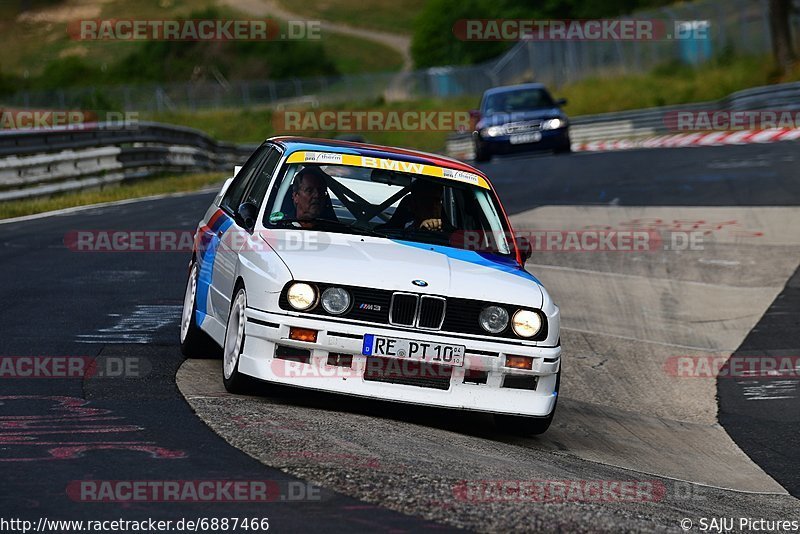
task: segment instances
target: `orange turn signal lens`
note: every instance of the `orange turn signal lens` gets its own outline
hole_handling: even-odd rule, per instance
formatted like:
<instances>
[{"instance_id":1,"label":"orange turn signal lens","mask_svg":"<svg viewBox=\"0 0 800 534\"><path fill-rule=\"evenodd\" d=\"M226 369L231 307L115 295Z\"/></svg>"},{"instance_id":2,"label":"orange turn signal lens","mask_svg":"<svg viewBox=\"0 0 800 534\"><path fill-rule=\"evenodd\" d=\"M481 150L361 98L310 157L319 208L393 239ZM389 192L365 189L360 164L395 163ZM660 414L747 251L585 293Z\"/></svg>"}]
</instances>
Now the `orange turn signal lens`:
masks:
<instances>
[{"instance_id":1,"label":"orange turn signal lens","mask_svg":"<svg viewBox=\"0 0 800 534\"><path fill-rule=\"evenodd\" d=\"M506 358L505 367L517 369L530 370L532 369L533 361L533 357L519 356L515 356L507 355Z\"/></svg>"},{"instance_id":2,"label":"orange turn signal lens","mask_svg":"<svg viewBox=\"0 0 800 534\"><path fill-rule=\"evenodd\" d=\"M316 342L317 340L318 331L310 329L300 328L294 327L290 327L289 338L293 340L309 342Z\"/></svg>"}]
</instances>

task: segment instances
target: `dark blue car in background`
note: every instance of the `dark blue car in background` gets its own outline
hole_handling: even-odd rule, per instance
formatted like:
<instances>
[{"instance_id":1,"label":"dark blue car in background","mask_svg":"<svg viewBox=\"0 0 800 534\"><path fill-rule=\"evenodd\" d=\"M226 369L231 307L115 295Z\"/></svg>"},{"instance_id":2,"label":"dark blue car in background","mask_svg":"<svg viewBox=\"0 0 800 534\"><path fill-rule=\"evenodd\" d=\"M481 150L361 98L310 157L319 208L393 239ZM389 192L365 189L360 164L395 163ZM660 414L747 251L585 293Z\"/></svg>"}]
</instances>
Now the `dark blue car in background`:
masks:
<instances>
[{"instance_id":1,"label":"dark blue car in background","mask_svg":"<svg viewBox=\"0 0 800 534\"><path fill-rule=\"evenodd\" d=\"M475 144L475 160L480 161L488 161L493 155L542 150L562 153L571 152L568 118L560 108L567 103L565 99L554 100L543 84L530 83L518 85L493 88L485 92L482 99L477 121L473 136Z\"/></svg>"}]
</instances>

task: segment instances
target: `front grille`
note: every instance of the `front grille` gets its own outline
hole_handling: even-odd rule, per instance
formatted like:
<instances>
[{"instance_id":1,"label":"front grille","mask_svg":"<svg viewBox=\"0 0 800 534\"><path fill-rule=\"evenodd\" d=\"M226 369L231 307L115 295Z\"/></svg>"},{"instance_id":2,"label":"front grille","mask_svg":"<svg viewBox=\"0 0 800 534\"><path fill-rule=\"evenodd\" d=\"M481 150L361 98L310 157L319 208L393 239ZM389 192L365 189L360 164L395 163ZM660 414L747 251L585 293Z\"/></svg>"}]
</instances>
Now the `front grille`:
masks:
<instances>
[{"instance_id":1,"label":"front grille","mask_svg":"<svg viewBox=\"0 0 800 534\"><path fill-rule=\"evenodd\" d=\"M368 381L397 384L442 390L449 390L452 371L452 367L429 364L411 360L373 357L368 359L363 380Z\"/></svg>"},{"instance_id":2,"label":"front grille","mask_svg":"<svg viewBox=\"0 0 800 534\"><path fill-rule=\"evenodd\" d=\"M542 124L542 120L536 120L534 121L528 121L512 123L506 125L505 130L507 134L512 134L525 132L532 131L536 131L540 129Z\"/></svg>"},{"instance_id":3,"label":"front grille","mask_svg":"<svg viewBox=\"0 0 800 534\"><path fill-rule=\"evenodd\" d=\"M390 308L390 324L405 326L413 326L415 322L419 297L417 295L404 293L395 293L392 297Z\"/></svg>"},{"instance_id":4,"label":"front grille","mask_svg":"<svg viewBox=\"0 0 800 534\"><path fill-rule=\"evenodd\" d=\"M439 297L434 297L425 295L420 298L420 306L418 320L417 324L419 328L425 329L438 330L440 329L444 321L446 305L446 299Z\"/></svg>"}]
</instances>

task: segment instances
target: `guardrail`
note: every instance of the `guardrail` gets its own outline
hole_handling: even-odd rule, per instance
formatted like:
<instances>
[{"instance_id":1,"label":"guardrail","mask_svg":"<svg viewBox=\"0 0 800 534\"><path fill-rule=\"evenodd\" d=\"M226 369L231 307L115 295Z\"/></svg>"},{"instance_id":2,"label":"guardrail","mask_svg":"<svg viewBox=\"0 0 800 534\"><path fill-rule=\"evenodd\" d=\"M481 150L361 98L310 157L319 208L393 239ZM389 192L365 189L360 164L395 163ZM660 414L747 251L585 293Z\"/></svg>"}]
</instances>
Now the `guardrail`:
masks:
<instances>
[{"instance_id":1,"label":"guardrail","mask_svg":"<svg viewBox=\"0 0 800 534\"><path fill-rule=\"evenodd\" d=\"M244 162L254 149L256 145L236 145L217 141L200 131L188 128L156 123L137 123L125 126L107 123L96 123L73 127L32 130L14 130L0 131L0 201L4 201L41 196L104 185L165 172L176 172L230 170Z\"/></svg>"},{"instance_id":2,"label":"guardrail","mask_svg":"<svg viewBox=\"0 0 800 534\"><path fill-rule=\"evenodd\" d=\"M676 132L670 128L667 117L678 112L721 111L748 111L773 110L800 111L800 82L793 82L738 91L721 100L688 104L575 117L571 118L570 136L574 144L601 141L635 139ZM448 155L461 159L472 159L475 155L470 133L462 133L449 136L446 148Z\"/></svg>"}]
</instances>

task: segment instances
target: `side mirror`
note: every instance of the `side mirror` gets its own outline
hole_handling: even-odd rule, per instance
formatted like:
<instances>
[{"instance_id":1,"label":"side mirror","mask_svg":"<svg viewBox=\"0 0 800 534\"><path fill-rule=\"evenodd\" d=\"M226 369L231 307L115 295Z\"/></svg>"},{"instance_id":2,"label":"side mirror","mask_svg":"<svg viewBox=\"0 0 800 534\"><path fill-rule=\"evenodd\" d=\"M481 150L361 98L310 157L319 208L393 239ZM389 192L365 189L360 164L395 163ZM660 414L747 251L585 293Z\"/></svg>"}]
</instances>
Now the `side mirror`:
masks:
<instances>
[{"instance_id":1,"label":"side mirror","mask_svg":"<svg viewBox=\"0 0 800 534\"><path fill-rule=\"evenodd\" d=\"M521 236L517 236L515 240L516 247L520 250L522 258L523 266L532 255L532 245L530 241L527 237Z\"/></svg>"},{"instance_id":2,"label":"side mirror","mask_svg":"<svg viewBox=\"0 0 800 534\"><path fill-rule=\"evenodd\" d=\"M568 101L566 98L560 98L555 101L555 102L557 106L561 107L567 105Z\"/></svg>"},{"instance_id":3,"label":"side mirror","mask_svg":"<svg viewBox=\"0 0 800 534\"><path fill-rule=\"evenodd\" d=\"M244 202L238 208L237 212L239 219L245 230L252 232L255 227L256 219L258 215L258 208L253 202Z\"/></svg>"}]
</instances>

